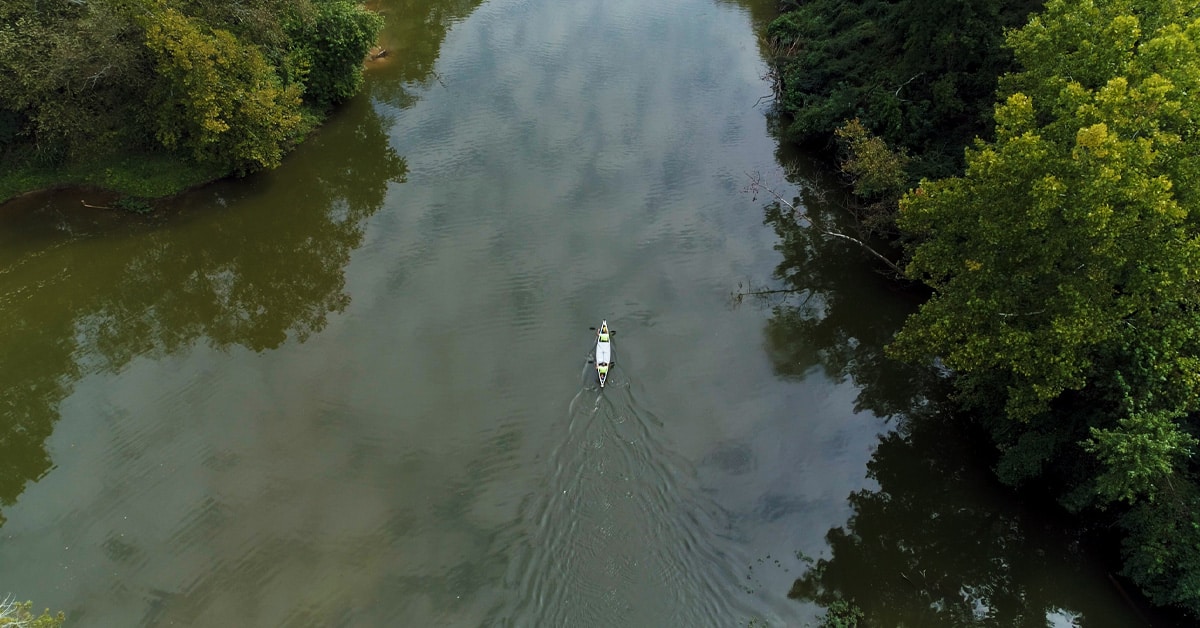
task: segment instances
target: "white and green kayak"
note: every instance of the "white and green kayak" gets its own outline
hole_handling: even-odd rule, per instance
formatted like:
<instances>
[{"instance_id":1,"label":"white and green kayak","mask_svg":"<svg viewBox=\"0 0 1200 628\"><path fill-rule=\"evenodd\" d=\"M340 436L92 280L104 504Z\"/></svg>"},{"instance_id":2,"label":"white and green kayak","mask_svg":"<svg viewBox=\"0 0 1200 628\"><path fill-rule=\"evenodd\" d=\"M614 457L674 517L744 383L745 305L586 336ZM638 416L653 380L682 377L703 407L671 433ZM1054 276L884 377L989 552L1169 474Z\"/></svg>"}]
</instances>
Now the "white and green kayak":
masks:
<instances>
[{"instance_id":1,"label":"white and green kayak","mask_svg":"<svg viewBox=\"0 0 1200 628\"><path fill-rule=\"evenodd\" d=\"M595 350L595 364L600 387L604 387L612 361L611 356L611 335L605 319L597 329L597 338Z\"/></svg>"}]
</instances>

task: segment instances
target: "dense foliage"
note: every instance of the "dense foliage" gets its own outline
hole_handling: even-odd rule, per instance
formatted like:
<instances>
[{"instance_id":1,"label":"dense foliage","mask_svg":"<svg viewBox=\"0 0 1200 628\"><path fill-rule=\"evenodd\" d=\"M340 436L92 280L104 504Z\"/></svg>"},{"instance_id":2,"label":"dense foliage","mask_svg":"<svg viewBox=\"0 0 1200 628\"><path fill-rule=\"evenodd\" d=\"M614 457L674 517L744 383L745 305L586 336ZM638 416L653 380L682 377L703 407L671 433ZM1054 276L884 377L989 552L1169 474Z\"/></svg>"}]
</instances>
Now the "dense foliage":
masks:
<instances>
[{"instance_id":1,"label":"dense foliage","mask_svg":"<svg viewBox=\"0 0 1200 628\"><path fill-rule=\"evenodd\" d=\"M1010 484L1036 479L1057 491L1063 504L1098 521L1114 521L1124 534L1125 573L1157 603L1179 606L1200 615L1200 494L1195 457L1200 406L1200 146L1196 97L1200 92L1200 12L1194 4L1170 0L1051 0L1044 12L1007 38L1021 69L1002 79L1002 100L996 107L995 139L969 150L965 175L922 183L902 200L899 225L919 238L908 272L934 289L934 294L907 323L892 347L895 355L914 361L938 360L953 372L961 400L985 419L1002 451L997 471Z\"/></svg>"},{"instance_id":2,"label":"dense foliage","mask_svg":"<svg viewBox=\"0 0 1200 628\"><path fill-rule=\"evenodd\" d=\"M10 0L0 5L0 160L9 165L36 164L56 166L133 151L166 152L199 167L222 172L245 172L274 167L324 110L354 94L362 82L362 62L382 23L381 18L350 0L247 0L233 4L208 0L110 0L90 2L63 0Z\"/></svg>"},{"instance_id":3,"label":"dense foliage","mask_svg":"<svg viewBox=\"0 0 1200 628\"><path fill-rule=\"evenodd\" d=\"M827 139L844 121L855 118L889 144L922 155L912 168L918 175L943 176L959 168L962 147L987 129L998 76L1011 67L1011 54L1002 48L1004 28L1020 26L1042 3L1038 0L957 0L953 2L930 2L923 0L785 0L785 13L771 24L768 32L776 51L777 106L792 119L786 128L788 139L801 142Z\"/></svg>"},{"instance_id":4,"label":"dense foliage","mask_svg":"<svg viewBox=\"0 0 1200 628\"><path fill-rule=\"evenodd\" d=\"M932 288L932 295L897 336L889 353L910 362L936 365L952 376L958 403L980 419L1000 448L996 474L1011 485L1036 483L1095 528L1120 534L1125 574L1154 601L1200 615L1200 485L1195 454L1200 437L1200 267L1200 148L1196 136L1200 82L1200 7L1175 0L1053 0L1047 3L972 0L950 3L815 0L784 3L792 9L772 24L778 104L788 116L787 137L798 142L836 136L843 150L842 163L869 221L888 222L900 190L924 178L903 197L897 222L909 247L908 275ZM978 138L960 166L951 155Z\"/></svg>"},{"instance_id":5,"label":"dense foliage","mask_svg":"<svg viewBox=\"0 0 1200 628\"><path fill-rule=\"evenodd\" d=\"M155 117L155 136L166 148L186 151L198 162L216 163L239 171L273 167L279 163L285 143L296 136L301 125L299 84L285 86L256 47L242 44L228 31L205 32L199 21L168 8L147 23L145 45L150 51L158 76L148 100Z\"/></svg>"}]
</instances>

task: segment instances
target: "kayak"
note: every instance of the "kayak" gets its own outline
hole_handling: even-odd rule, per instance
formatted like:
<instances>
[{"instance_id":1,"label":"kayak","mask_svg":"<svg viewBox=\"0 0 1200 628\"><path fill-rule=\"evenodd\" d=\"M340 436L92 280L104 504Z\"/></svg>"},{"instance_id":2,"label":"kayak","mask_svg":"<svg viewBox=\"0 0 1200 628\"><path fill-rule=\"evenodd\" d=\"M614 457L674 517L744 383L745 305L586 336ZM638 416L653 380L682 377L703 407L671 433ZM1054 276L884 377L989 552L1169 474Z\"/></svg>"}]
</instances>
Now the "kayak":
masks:
<instances>
[{"instance_id":1,"label":"kayak","mask_svg":"<svg viewBox=\"0 0 1200 628\"><path fill-rule=\"evenodd\" d=\"M607 322L603 320L597 331L597 338L595 352L595 364L600 386L602 389L605 384L611 364L611 334L607 326Z\"/></svg>"}]
</instances>

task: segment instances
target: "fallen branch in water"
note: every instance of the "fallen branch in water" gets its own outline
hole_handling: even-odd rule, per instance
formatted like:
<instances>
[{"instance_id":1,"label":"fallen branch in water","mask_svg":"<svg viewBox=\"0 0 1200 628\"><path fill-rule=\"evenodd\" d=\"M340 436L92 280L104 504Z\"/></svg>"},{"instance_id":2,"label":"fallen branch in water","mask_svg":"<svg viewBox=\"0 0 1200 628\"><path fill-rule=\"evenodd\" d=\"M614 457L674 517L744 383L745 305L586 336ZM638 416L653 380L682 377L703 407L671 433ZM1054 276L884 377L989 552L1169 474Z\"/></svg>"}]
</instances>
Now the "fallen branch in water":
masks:
<instances>
[{"instance_id":1,"label":"fallen branch in water","mask_svg":"<svg viewBox=\"0 0 1200 628\"><path fill-rule=\"evenodd\" d=\"M808 226L822 235L846 240L855 244L881 261L899 276L903 277L905 273L900 266L860 239L853 237L824 225L821 221L815 219L805 211L785 199L777 192L763 183L760 175L753 175L746 173L751 182L749 189L756 196L760 190L769 194L782 206L788 208L794 221L803 226L803 222L807 222Z\"/></svg>"},{"instance_id":2,"label":"fallen branch in water","mask_svg":"<svg viewBox=\"0 0 1200 628\"><path fill-rule=\"evenodd\" d=\"M749 290L744 292L738 292L739 297L750 296L764 296L772 294L788 293L792 294L804 291L804 289L788 288L784 289Z\"/></svg>"},{"instance_id":3,"label":"fallen branch in water","mask_svg":"<svg viewBox=\"0 0 1200 628\"><path fill-rule=\"evenodd\" d=\"M741 286L739 283L739 290L731 293L731 302L736 305L740 305L746 297L756 297L762 299L771 295L778 294L794 294L805 291L801 289L788 288L780 289L747 290L745 291L740 290Z\"/></svg>"},{"instance_id":4,"label":"fallen branch in water","mask_svg":"<svg viewBox=\"0 0 1200 628\"><path fill-rule=\"evenodd\" d=\"M756 289L750 286L743 290L743 284L739 282L737 291L731 293L731 303L736 306L741 304L746 297L754 297L762 301L769 301L769 297L776 295L785 295L785 298L798 294L805 294L804 300L797 306L803 309L816 294L807 288L764 288Z\"/></svg>"}]
</instances>

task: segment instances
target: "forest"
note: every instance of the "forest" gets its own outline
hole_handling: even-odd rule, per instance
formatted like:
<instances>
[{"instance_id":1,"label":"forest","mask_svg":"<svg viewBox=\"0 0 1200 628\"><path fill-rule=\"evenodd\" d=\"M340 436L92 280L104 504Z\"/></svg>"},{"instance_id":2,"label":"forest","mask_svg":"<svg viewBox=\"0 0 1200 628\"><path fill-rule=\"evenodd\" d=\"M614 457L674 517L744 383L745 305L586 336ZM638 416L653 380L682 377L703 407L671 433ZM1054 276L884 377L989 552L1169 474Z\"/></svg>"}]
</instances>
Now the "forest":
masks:
<instances>
[{"instance_id":1,"label":"forest","mask_svg":"<svg viewBox=\"0 0 1200 628\"><path fill-rule=\"evenodd\" d=\"M904 275L895 279L928 296L887 346L889 358L936 371L950 387L949 399L955 410L988 436L995 449L994 473L1006 484L1051 501L1074 517L1082 535L1113 544L1122 577L1154 604L1200 617L1200 469L1196 458L1200 405L1200 145L1196 137L1200 80L1200 11L1195 4L1168 0L1052 0L1048 2L965 0L951 3L815 0L784 3L785 12L770 25L777 107L785 139L828 149L854 192L862 238L893 259Z\"/></svg>"},{"instance_id":2,"label":"forest","mask_svg":"<svg viewBox=\"0 0 1200 628\"><path fill-rule=\"evenodd\" d=\"M355 94L362 84L362 63L382 24L382 19L353 0L110 0L87 2L64 0L11 0L0 4L0 182L0 200L34 188L67 183L87 183L153 197L211 179L273 168L336 104Z\"/></svg>"}]
</instances>

